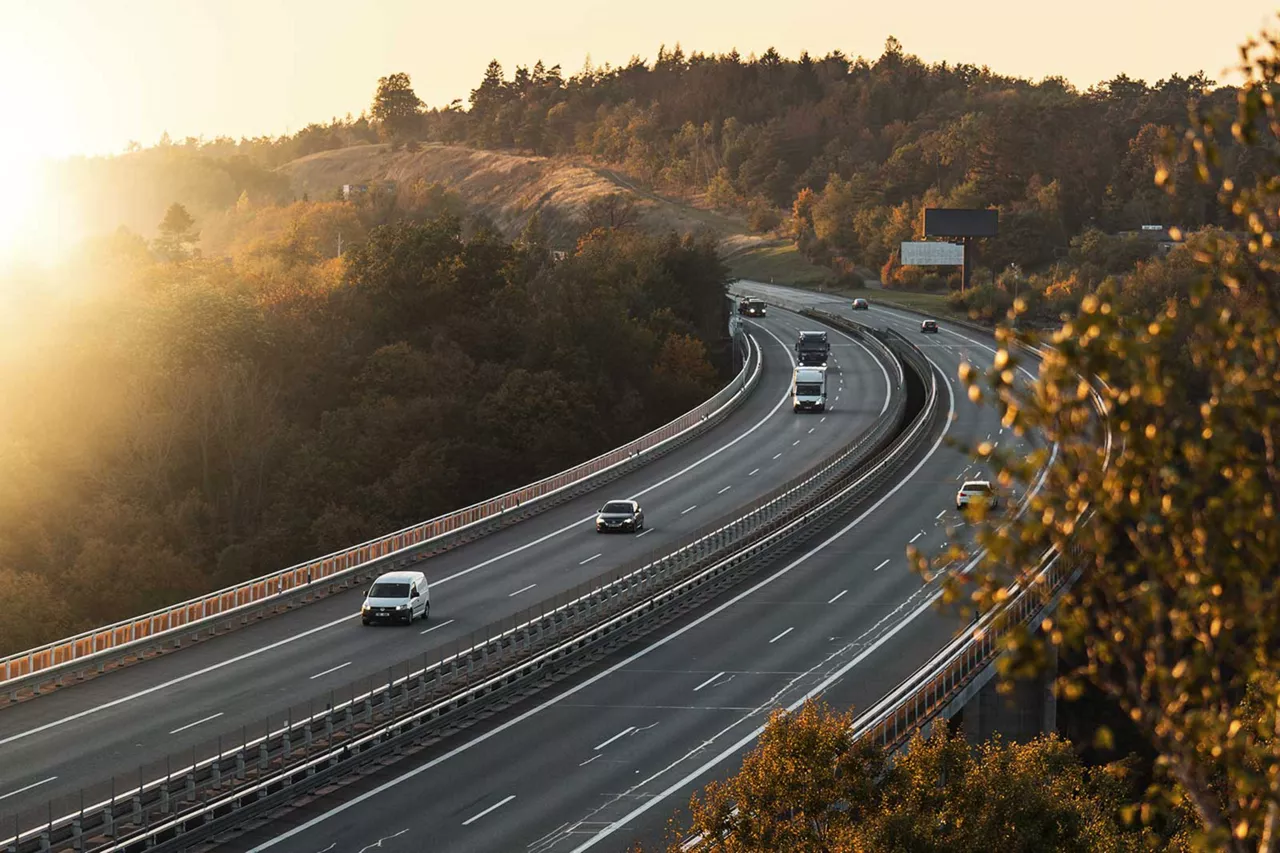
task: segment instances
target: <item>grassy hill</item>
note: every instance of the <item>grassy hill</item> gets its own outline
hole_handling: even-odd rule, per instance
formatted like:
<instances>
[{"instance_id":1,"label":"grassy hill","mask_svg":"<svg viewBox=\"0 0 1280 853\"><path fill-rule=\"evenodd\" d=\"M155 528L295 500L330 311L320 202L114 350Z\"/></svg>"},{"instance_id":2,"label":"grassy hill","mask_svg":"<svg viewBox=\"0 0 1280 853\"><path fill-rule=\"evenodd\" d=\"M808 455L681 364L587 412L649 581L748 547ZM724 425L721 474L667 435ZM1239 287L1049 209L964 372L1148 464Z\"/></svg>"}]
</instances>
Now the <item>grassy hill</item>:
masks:
<instances>
[{"instance_id":1,"label":"grassy hill","mask_svg":"<svg viewBox=\"0 0 1280 853\"><path fill-rule=\"evenodd\" d=\"M313 198L329 197L344 184L388 180L407 187L419 180L441 184L458 194L470 208L491 218L508 237L515 237L535 210L540 213L544 226L554 242L570 245L580 231L586 205L593 199L619 192L634 198L643 228L655 231L710 232L718 239L735 275L815 285L829 277L829 272L804 260L789 241L750 234L741 218L647 191L616 171L558 158L526 156L438 144L426 145L415 151L392 151L389 145L375 144L325 151L297 159L280 167L278 172L288 178L295 195L309 194Z\"/></svg>"}]
</instances>

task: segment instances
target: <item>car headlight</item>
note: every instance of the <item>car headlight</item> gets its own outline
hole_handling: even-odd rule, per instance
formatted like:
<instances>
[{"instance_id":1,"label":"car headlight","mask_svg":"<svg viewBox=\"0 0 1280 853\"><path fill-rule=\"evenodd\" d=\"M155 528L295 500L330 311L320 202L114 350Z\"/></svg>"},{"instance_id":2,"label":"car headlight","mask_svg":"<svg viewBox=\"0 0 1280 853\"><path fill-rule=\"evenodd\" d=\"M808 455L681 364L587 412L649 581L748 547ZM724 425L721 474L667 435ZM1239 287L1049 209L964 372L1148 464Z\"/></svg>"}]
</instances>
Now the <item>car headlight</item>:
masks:
<instances>
[{"instance_id":1,"label":"car headlight","mask_svg":"<svg viewBox=\"0 0 1280 853\"><path fill-rule=\"evenodd\" d=\"M365 604L361 607L361 612L368 612L372 609L369 605Z\"/></svg>"},{"instance_id":2,"label":"car headlight","mask_svg":"<svg viewBox=\"0 0 1280 853\"><path fill-rule=\"evenodd\" d=\"M410 605L406 603L407 604L401 604L397 606L397 610L406 610L410 608Z\"/></svg>"}]
</instances>

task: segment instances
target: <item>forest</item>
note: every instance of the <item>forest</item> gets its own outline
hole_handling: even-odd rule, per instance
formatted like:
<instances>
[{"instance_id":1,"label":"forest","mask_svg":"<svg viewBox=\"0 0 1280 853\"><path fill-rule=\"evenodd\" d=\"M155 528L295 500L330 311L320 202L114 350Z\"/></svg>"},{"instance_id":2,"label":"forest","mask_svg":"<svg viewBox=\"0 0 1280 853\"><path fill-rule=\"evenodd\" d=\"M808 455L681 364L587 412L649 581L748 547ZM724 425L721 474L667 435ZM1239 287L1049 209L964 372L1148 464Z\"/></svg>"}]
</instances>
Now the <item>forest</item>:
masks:
<instances>
[{"instance_id":1,"label":"forest","mask_svg":"<svg viewBox=\"0 0 1280 853\"><path fill-rule=\"evenodd\" d=\"M175 203L150 242L126 229L91 243L17 306L0 355L0 397L25 403L0 410L0 451L7 463L0 504L0 652L13 652L307 559L502 492L600 453L670 419L705 399L722 383L726 272L712 245L689 238L645 235L626 228L589 230L569 257L552 262L535 217L518 240L506 241L483 222L457 214L462 202L438 187L351 202L297 201L282 206L241 204L223 219L225 255L202 257L200 222ZM348 241L341 257L334 252L339 228Z\"/></svg>"}]
</instances>

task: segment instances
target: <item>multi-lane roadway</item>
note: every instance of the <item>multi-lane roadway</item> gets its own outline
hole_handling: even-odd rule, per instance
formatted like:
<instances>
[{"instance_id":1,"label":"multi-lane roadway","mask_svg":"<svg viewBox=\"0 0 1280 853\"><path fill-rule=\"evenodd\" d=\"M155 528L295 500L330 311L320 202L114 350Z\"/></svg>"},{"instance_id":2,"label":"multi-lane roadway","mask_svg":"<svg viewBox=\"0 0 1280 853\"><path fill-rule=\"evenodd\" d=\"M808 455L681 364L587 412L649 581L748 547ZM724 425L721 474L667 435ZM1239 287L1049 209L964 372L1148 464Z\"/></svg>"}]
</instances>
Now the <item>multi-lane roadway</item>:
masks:
<instances>
[{"instance_id":1,"label":"multi-lane roadway","mask_svg":"<svg viewBox=\"0 0 1280 853\"><path fill-rule=\"evenodd\" d=\"M867 428L886 408L891 366L878 363L867 348L842 335L833 335L832 409L823 415L796 417L787 404L793 345L798 327L814 324L783 313L753 325L764 354L764 373L757 391L716 429L604 488L422 564L432 584L432 619L409 628L363 628L357 615L362 591L341 594L183 650L0 711L0 837L8 824L3 815L27 812L54 797L73 803L78 789L118 776L138 782L138 768L196 748L223 734L233 744L246 732L261 734L268 721L278 726L287 707L358 679L378 677L393 663L448 647L485 625L647 554L660 554L671 543L818 463ZM612 497L634 497L645 509L647 529L639 536L597 535L592 522L597 506Z\"/></svg>"},{"instance_id":2,"label":"multi-lane roadway","mask_svg":"<svg viewBox=\"0 0 1280 853\"><path fill-rule=\"evenodd\" d=\"M953 502L960 481L986 473L944 439L971 447L982 441L1015 442L991 409L970 404L956 377L960 363L988 364L996 348L992 338L942 323L939 335L920 335L918 317L877 307L853 314L845 300L744 282L739 289L801 303L908 334L937 367L952 418L873 501L857 508L793 554L688 618L508 714L383 773L369 784L297 811L290 819L244 836L228 848L300 853L358 853L362 851L529 851L533 853L625 850L638 839L652 846L664 842L669 818L702 784L733 772L774 707L795 707L807 697L820 694L837 707L867 707L926 661L961 626L931 605L937 591L910 572L905 555L908 544L933 552L967 532ZM767 450L785 449L790 435L805 435L816 419L782 412L793 426L782 426ZM843 400L867 400L866 387L845 376Z\"/></svg>"}]
</instances>

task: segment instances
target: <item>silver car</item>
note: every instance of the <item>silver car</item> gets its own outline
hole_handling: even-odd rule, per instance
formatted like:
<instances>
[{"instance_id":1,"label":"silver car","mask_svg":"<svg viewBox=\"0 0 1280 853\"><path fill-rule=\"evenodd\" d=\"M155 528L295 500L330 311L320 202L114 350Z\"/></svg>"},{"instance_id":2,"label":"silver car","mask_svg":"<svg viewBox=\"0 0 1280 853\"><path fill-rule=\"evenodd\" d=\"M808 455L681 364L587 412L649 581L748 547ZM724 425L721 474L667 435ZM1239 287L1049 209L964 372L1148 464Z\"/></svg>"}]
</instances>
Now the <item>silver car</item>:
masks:
<instances>
[{"instance_id":1,"label":"silver car","mask_svg":"<svg viewBox=\"0 0 1280 853\"><path fill-rule=\"evenodd\" d=\"M636 532L643 528L644 516L642 509L635 500L614 500L606 503L599 511L596 517L596 528L598 533L619 531Z\"/></svg>"}]
</instances>

